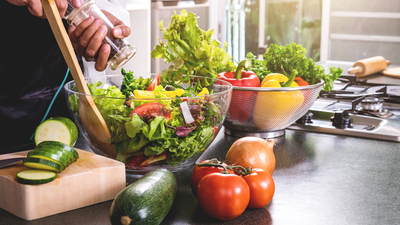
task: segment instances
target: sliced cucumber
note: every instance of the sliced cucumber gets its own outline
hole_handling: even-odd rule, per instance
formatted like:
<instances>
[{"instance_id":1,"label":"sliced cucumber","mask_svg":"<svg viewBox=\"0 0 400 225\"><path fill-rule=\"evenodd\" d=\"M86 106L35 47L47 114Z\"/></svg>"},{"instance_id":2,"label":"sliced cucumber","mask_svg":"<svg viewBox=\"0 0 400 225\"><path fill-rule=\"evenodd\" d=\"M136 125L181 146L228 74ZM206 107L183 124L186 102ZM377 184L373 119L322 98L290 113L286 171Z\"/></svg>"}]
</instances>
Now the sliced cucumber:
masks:
<instances>
[{"instance_id":1,"label":"sliced cucumber","mask_svg":"<svg viewBox=\"0 0 400 225\"><path fill-rule=\"evenodd\" d=\"M36 129L34 139L35 137L35 144L37 145L44 141L58 141L66 144L72 146L76 143L78 136L78 130L74 122L67 118L63 117L53 117L46 120L39 125Z\"/></svg>"},{"instance_id":2,"label":"sliced cucumber","mask_svg":"<svg viewBox=\"0 0 400 225\"><path fill-rule=\"evenodd\" d=\"M60 163L56 162L41 158L28 157L24 159L22 164L25 166L33 169L48 170L56 172L60 172L64 169L61 167L63 167Z\"/></svg>"},{"instance_id":3,"label":"sliced cucumber","mask_svg":"<svg viewBox=\"0 0 400 225\"><path fill-rule=\"evenodd\" d=\"M60 151L67 155L71 155L69 156L73 158L72 159L71 163L75 161L79 158L79 154L78 153L75 149L68 145L61 142L55 141L45 141L36 146L34 150L43 149L54 149L58 151Z\"/></svg>"},{"instance_id":4,"label":"sliced cucumber","mask_svg":"<svg viewBox=\"0 0 400 225\"><path fill-rule=\"evenodd\" d=\"M30 184L34 185L47 183L52 181L57 178L55 177L57 176L55 172L50 171L38 170L25 170L21 171L16 174L17 182L24 184Z\"/></svg>"},{"instance_id":5,"label":"sliced cucumber","mask_svg":"<svg viewBox=\"0 0 400 225\"><path fill-rule=\"evenodd\" d=\"M68 166L70 163L70 158L67 156L58 151L49 149L49 151L43 150L37 149L39 150L34 150L29 152L27 156L29 157L42 158L52 161L58 162L58 163L62 164L64 168Z\"/></svg>"},{"instance_id":6,"label":"sliced cucumber","mask_svg":"<svg viewBox=\"0 0 400 225\"><path fill-rule=\"evenodd\" d=\"M60 148L58 148L58 149L51 146L40 146L36 148L32 151L40 151L53 152L55 151L60 152L56 154L60 154L60 153L68 160L68 164L72 164L70 163L74 162L74 158L72 153L64 149Z\"/></svg>"}]
</instances>

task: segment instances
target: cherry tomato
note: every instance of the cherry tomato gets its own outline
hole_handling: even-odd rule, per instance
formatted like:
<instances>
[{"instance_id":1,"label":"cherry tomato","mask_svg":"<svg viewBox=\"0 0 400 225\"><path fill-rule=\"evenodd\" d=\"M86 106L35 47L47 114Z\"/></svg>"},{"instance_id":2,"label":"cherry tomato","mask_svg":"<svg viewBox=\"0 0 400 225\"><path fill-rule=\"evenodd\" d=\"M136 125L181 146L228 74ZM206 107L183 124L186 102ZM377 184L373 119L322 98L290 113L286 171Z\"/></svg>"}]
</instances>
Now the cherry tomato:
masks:
<instances>
[{"instance_id":1,"label":"cherry tomato","mask_svg":"<svg viewBox=\"0 0 400 225\"><path fill-rule=\"evenodd\" d=\"M214 126L213 134L216 135L218 131L219 127L218 129L218 126Z\"/></svg>"},{"instance_id":2,"label":"cherry tomato","mask_svg":"<svg viewBox=\"0 0 400 225\"><path fill-rule=\"evenodd\" d=\"M274 195L275 190L275 186L274 181L271 175L263 170L262 169L254 168L249 175L243 176L243 178L246 182L250 190L250 199L248 207L258 209L256 208L261 208L268 204L272 199Z\"/></svg>"},{"instance_id":3,"label":"cherry tomato","mask_svg":"<svg viewBox=\"0 0 400 225\"><path fill-rule=\"evenodd\" d=\"M203 177L200 181L198 186L197 195L198 201L200 206L204 212L213 217L222 220L230 220L236 218L244 212L250 200L250 191L248 186L244 179L240 176L234 174L212 173Z\"/></svg>"},{"instance_id":4,"label":"cherry tomato","mask_svg":"<svg viewBox=\"0 0 400 225\"><path fill-rule=\"evenodd\" d=\"M147 103L140 105L133 110L130 116L134 113L138 114L140 117L147 118L147 119L154 118L158 116L164 116L168 121L171 117L171 112L165 108L165 105L157 102L149 102L151 103Z\"/></svg>"},{"instance_id":5,"label":"cherry tomato","mask_svg":"<svg viewBox=\"0 0 400 225\"><path fill-rule=\"evenodd\" d=\"M199 168L198 163L193 170L191 178L191 188L194 195L197 196L197 192L198 184L203 177L211 173L218 173L225 170L221 167L212 166L210 167L206 166L202 167L200 167ZM199 164L206 163L211 160L204 160L199 163ZM233 174L235 173L231 170L226 170L230 173ZM227 166L227 164L223 163L222 164L222 165Z\"/></svg>"},{"instance_id":6,"label":"cherry tomato","mask_svg":"<svg viewBox=\"0 0 400 225\"><path fill-rule=\"evenodd\" d=\"M160 76L161 75L157 74L150 84L148 86L146 90L147 91L154 91L155 87L159 85L160 85Z\"/></svg>"}]
</instances>

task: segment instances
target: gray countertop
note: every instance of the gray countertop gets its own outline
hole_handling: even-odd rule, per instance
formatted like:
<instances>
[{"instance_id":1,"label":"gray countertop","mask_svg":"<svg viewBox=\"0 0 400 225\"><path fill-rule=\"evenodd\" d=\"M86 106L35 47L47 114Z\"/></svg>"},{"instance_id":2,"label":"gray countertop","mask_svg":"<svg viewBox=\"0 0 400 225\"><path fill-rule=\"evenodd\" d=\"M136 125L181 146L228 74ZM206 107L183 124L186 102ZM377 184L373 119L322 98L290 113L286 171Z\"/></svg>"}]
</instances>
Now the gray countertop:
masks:
<instances>
[{"instance_id":1,"label":"gray countertop","mask_svg":"<svg viewBox=\"0 0 400 225\"><path fill-rule=\"evenodd\" d=\"M178 191L172 209L161 224L272 224L276 225L301 224L350 224L354 225L361 224L399 224L400 218L400 145L396 142L384 141L290 130L286 130L285 136L278 139L274 151L277 162L276 169L273 175L276 187L275 195L271 203L263 208L255 210L248 209L236 219L229 221L219 221L208 216L200 208L195 197L191 194L190 183L191 171L193 167L186 171L175 174L179 185ZM25 221L5 211L0 208L0 225L26 225L46 224L59 225L63 224L74 225L110 225L108 215L112 200L102 203L32 221ZM229 147L236 139L225 135L222 129L208 150L198 160L213 158L224 159ZM128 175L126 181L131 182L136 179ZM84 143L78 143L78 148L84 148Z\"/></svg>"}]
</instances>

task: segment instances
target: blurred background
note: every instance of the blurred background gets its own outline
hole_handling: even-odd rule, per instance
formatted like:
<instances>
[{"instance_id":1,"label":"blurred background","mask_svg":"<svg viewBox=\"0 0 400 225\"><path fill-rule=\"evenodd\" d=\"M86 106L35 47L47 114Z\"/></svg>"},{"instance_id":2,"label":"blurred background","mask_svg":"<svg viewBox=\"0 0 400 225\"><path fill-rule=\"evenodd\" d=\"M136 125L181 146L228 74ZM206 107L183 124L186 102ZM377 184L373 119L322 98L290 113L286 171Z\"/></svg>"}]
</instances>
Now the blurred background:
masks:
<instances>
[{"instance_id":1,"label":"blurred background","mask_svg":"<svg viewBox=\"0 0 400 225\"><path fill-rule=\"evenodd\" d=\"M198 17L199 26L203 29L213 28L216 32L214 38L229 44L227 51L232 55L235 62L245 58L248 52L262 56L268 46L273 43L284 45L294 42L302 45L306 48L308 57L312 57L316 61L323 61L332 60L353 62L360 59L379 55L383 56L394 64L400 65L400 59L396 57L400 51L400 0L394 0L204 0L184 1L154 0L129 0L127 7L129 13L132 33L128 40L138 47L138 53L124 68L140 73L157 72L167 67L162 60L155 60L150 58L150 52L162 37L158 24L162 19L166 27L175 10L178 14L182 8L190 12L194 12Z\"/></svg>"}]
</instances>

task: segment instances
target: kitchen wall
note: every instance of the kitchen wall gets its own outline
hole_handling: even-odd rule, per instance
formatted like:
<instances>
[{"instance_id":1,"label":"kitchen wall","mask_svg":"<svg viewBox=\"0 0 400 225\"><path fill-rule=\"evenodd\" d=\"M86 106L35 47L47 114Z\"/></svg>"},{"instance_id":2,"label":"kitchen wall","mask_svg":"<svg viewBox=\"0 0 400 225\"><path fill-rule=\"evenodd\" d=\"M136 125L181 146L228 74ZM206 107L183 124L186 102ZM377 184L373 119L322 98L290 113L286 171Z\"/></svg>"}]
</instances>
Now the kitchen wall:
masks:
<instances>
[{"instance_id":1,"label":"kitchen wall","mask_svg":"<svg viewBox=\"0 0 400 225\"><path fill-rule=\"evenodd\" d=\"M328 59L334 60L351 61L355 61L359 59L380 55L384 56L387 59L392 61L392 64L400 65L400 58L398 57L400 50L400 0L330 0L330 27L329 54Z\"/></svg>"},{"instance_id":2,"label":"kitchen wall","mask_svg":"<svg viewBox=\"0 0 400 225\"><path fill-rule=\"evenodd\" d=\"M212 27L217 30L215 38L221 41L228 41L229 46L227 51L234 56L235 60L240 60L249 52L257 53L262 47L274 43L284 45L294 42L301 44L307 49L308 55L316 61L325 60L355 61L359 59L380 55L392 61L392 64L400 65L400 58L396 56L400 49L400 0L278 0L207 0L183 1L186 5L193 1L192 6L162 5L158 0L130 0L131 23L133 27L133 31L129 41L138 46L138 53L127 65L129 69L139 72L156 72L167 67L160 60L156 61L150 58L150 53L161 34L158 30L158 21L163 20L168 21L174 10L178 12L183 8L196 12L199 16L199 24L203 30ZM245 37L237 36L236 25L245 29ZM240 19L234 18L244 12L245 20L244 27Z\"/></svg>"}]
</instances>

